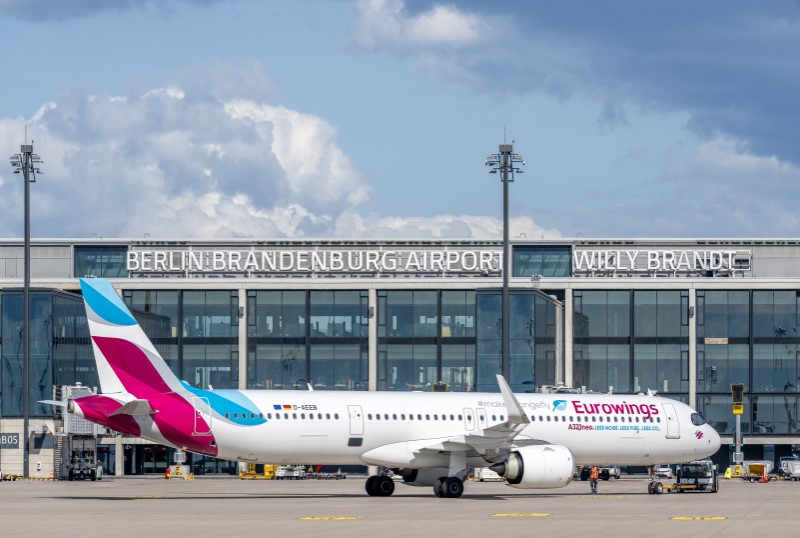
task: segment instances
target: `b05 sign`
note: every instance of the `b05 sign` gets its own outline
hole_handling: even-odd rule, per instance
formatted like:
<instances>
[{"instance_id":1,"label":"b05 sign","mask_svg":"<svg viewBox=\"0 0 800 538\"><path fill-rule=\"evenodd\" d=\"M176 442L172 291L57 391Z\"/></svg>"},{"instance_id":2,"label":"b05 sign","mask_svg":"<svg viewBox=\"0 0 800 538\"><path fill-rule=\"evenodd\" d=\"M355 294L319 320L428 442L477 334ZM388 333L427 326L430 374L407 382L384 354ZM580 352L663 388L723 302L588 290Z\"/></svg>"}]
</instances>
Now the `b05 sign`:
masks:
<instances>
[{"instance_id":1,"label":"b05 sign","mask_svg":"<svg viewBox=\"0 0 800 538\"><path fill-rule=\"evenodd\" d=\"M0 433L0 449L19 449L20 435L16 433L7 434L5 433Z\"/></svg>"}]
</instances>

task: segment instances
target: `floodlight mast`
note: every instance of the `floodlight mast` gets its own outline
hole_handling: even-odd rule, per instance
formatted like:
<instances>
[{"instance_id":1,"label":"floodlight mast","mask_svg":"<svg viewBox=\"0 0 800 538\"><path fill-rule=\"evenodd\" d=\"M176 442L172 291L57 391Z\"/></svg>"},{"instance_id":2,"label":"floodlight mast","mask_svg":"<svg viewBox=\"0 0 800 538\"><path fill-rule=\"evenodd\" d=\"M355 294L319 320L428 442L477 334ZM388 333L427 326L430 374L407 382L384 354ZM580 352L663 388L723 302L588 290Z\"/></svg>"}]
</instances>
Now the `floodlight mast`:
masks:
<instances>
[{"instance_id":1,"label":"floodlight mast","mask_svg":"<svg viewBox=\"0 0 800 538\"><path fill-rule=\"evenodd\" d=\"M501 346L502 350L501 361L501 374L508 379L510 367L509 353L510 339L509 272L510 267L509 236L508 185L510 181L514 181L515 173L524 173L518 166L526 164L521 155L513 153L513 144L499 144L499 153L487 156L485 165L490 167L489 173L501 172L501 180L503 184L503 240L502 273L503 280L502 289L502 312L501 323L502 329Z\"/></svg>"},{"instance_id":2,"label":"floodlight mast","mask_svg":"<svg viewBox=\"0 0 800 538\"><path fill-rule=\"evenodd\" d=\"M23 445L23 477L29 478L30 442L29 424L30 412L30 303L29 299L30 281L30 183L36 181L36 174L42 173L38 166L42 162L39 156L33 152L33 140L30 144L24 144L20 146L20 153L11 156L10 162L15 174L22 172L24 185L24 264L23 309Z\"/></svg>"}]
</instances>

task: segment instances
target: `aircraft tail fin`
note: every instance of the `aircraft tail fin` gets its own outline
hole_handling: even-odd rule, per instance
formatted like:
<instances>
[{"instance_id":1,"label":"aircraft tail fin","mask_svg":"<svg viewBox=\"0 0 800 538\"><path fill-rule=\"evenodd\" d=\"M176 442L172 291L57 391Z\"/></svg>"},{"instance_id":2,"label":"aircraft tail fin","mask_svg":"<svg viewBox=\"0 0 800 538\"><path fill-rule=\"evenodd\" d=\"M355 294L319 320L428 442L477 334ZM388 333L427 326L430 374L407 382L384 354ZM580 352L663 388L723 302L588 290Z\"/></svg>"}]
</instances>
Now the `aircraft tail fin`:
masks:
<instances>
[{"instance_id":1,"label":"aircraft tail fin","mask_svg":"<svg viewBox=\"0 0 800 538\"><path fill-rule=\"evenodd\" d=\"M133 316L109 281L105 279L86 278L81 280L81 284L88 322L101 388L102 394L128 393L146 399L148 395L182 391L182 386Z\"/></svg>"}]
</instances>

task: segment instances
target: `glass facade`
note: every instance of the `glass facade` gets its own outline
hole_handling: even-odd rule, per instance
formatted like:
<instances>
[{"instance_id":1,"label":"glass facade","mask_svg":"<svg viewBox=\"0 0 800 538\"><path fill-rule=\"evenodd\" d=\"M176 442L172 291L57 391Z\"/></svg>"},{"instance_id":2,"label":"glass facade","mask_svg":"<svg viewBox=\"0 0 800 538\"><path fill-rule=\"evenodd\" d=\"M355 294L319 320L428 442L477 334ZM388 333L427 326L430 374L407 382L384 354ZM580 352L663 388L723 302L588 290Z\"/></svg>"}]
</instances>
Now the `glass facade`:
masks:
<instances>
[{"instance_id":1,"label":"glass facade","mask_svg":"<svg viewBox=\"0 0 800 538\"><path fill-rule=\"evenodd\" d=\"M733 433L733 420L730 391L731 383L745 383L746 403L742 423L743 432L754 435L798 434L798 324L799 292L794 290L698 290L697 295L697 322L698 406L708 419L709 415L714 419L721 433Z\"/></svg>"},{"instance_id":2,"label":"glass facade","mask_svg":"<svg viewBox=\"0 0 800 538\"><path fill-rule=\"evenodd\" d=\"M247 295L248 358L247 365L247 388L306 390L308 384L322 390L368 390L368 295L366 291L337 290L333 291L249 291Z\"/></svg>"},{"instance_id":3,"label":"glass facade","mask_svg":"<svg viewBox=\"0 0 800 538\"><path fill-rule=\"evenodd\" d=\"M656 290L612 291L579 290L574 292L573 340L574 344L574 384L598 392L636 393L651 389L682 400L688 399L689 377L689 324L688 291Z\"/></svg>"},{"instance_id":4,"label":"glass facade","mask_svg":"<svg viewBox=\"0 0 800 538\"><path fill-rule=\"evenodd\" d=\"M559 314L557 305L538 293L513 290L509 295L509 350L508 381L513 391L521 392L535 392L540 385L555 385L556 352L558 339L556 319ZM477 391L498 392L496 375L502 373L502 295L498 292L482 292L477 295Z\"/></svg>"},{"instance_id":5,"label":"glass facade","mask_svg":"<svg viewBox=\"0 0 800 538\"><path fill-rule=\"evenodd\" d=\"M570 246L514 246L512 250L512 259L513 277L524 277L538 275L545 277L567 277L571 275L571 262L572 250Z\"/></svg>"},{"instance_id":6,"label":"glass facade","mask_svg":"<svg viewBox=\"0 0 800 538\"><path fill-rule=\"evenodd\" d=\"M450 391L472 391L475 385L475 293L471 291L402 290L398 291L378 291L378 390L430 390L435 383L445 383Z\"/></svg>"},{"instance_id":7,"label":"glass facade","mask_svg":"<svg viewBox=\"0 0 800 538\"><path fill-rule=\"evenodd\" d=\"M109 278L124 278L128 276L126 265L127 246L116 246L99 245L95 246L74 246L74 276L78 278L89 276Z\"/></svg>"},{"instance_id":8,"label":"glass facade","mask_svg":"<svg viewBox=\"0 0 800 538\"><path fill-rule=\"evenodd\" d=\"M143 327L152 340L166 362L179 377L194 386L202 388L238 388L238 293L234 291L217 291L125 290L122 296L129 308L156 315L155 326L151 328Z\"/></svg>"}]
</instances>

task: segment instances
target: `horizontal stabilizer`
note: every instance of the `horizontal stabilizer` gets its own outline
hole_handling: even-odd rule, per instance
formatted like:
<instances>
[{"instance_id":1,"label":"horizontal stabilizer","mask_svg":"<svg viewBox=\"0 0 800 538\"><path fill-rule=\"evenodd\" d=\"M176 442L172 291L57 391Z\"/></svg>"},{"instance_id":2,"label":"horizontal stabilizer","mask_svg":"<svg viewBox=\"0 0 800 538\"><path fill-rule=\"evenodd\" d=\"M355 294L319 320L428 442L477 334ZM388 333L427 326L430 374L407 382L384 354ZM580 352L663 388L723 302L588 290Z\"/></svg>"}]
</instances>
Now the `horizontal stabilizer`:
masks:
<instances>
[{"instance_id":1,"label":"horizontal stabilizer","mask_svg":"<svg viewBox=\"0 0 800 538\"><path fill-rule=\"evenodd\" d=\"M108 416L111 417L118 415L143 416L152 415L156 412L147 400L137 399L126 403Z\"/></svg>"},{"instance_id":2,"label":"horizontal stabilizer","mask_svg":"<svg viewBox=\"0 0 800 538\"><path fill-rule=\"evenodd\" d=\"M63 401L57 400L41 400L36 403L38 403L60 407L66 407L67 403Z\"/></svg>"}]
</instances>

